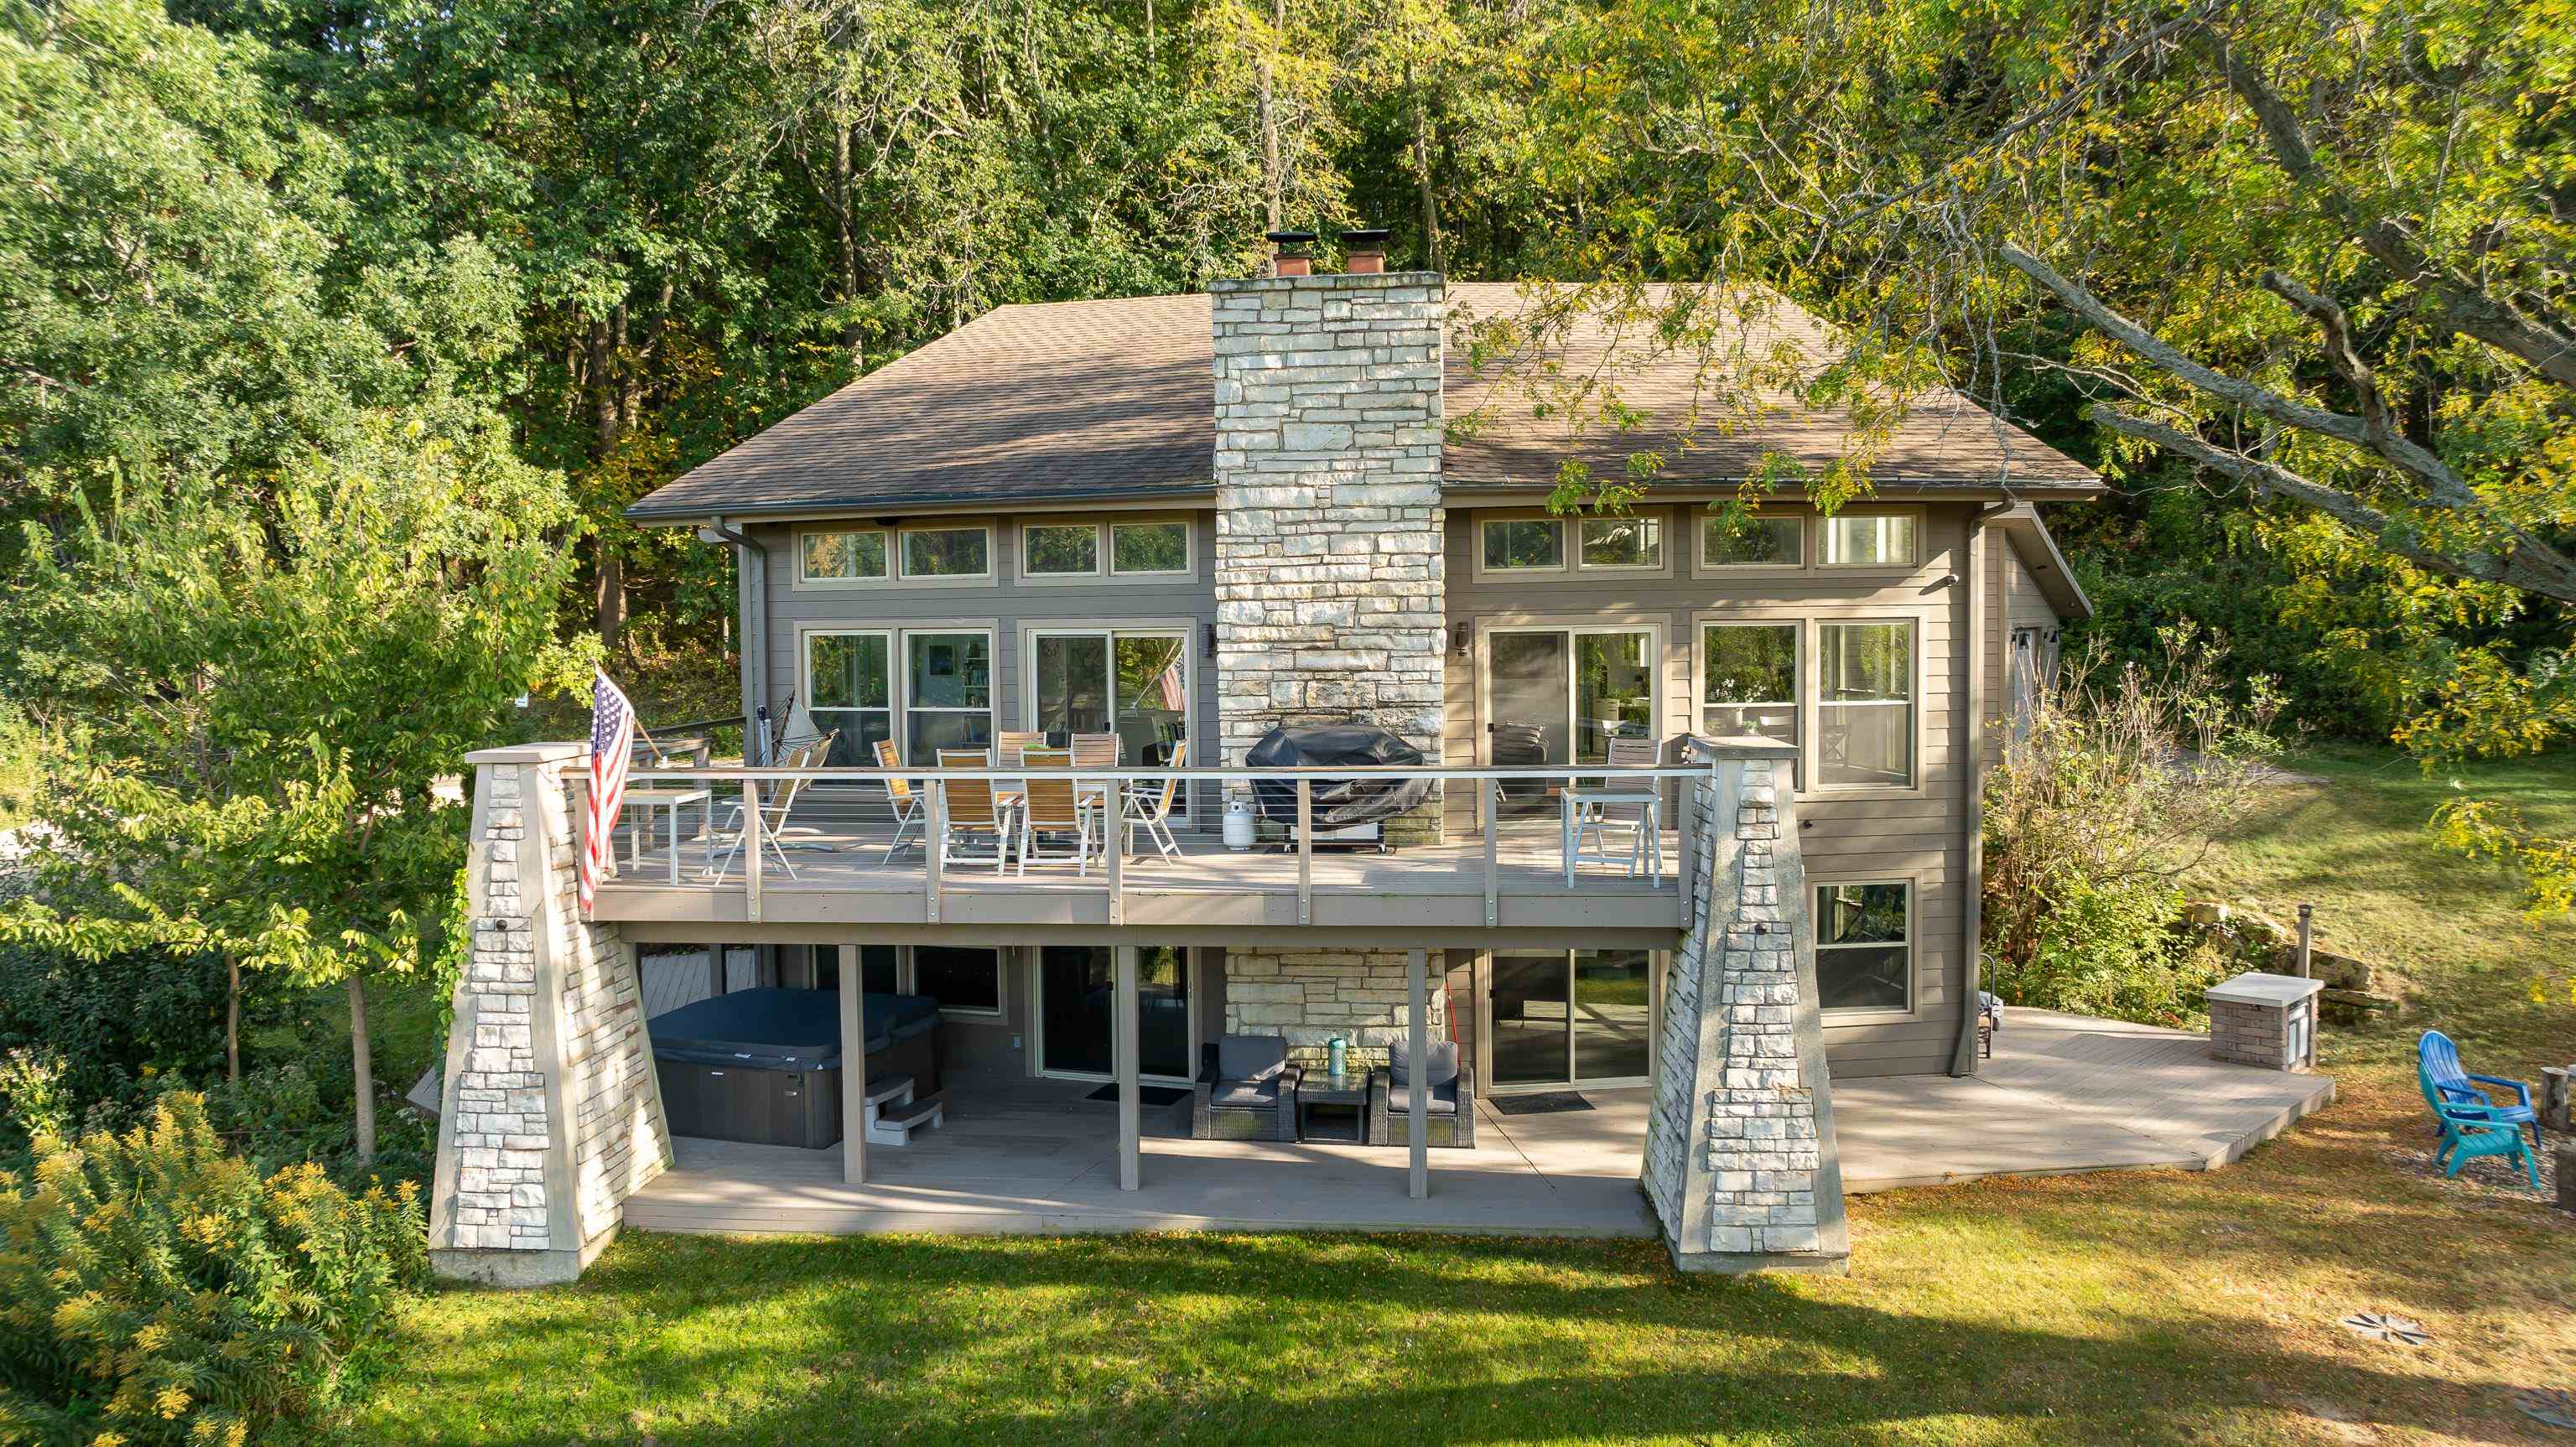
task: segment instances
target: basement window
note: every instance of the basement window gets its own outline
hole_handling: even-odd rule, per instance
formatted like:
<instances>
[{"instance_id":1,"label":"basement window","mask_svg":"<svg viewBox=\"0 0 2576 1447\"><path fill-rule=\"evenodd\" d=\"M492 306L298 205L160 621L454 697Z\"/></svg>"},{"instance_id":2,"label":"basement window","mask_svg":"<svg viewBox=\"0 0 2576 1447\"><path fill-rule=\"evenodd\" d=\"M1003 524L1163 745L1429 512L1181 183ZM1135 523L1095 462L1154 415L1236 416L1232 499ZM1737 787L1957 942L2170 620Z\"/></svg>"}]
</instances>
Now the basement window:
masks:
<instances>
[{"instance_id":1,"label":"basement window","mask_svg":"<svg viewBox=\"0 0 2576 1447\"><path fill-rule=\"evenodd\" d=\"M1903 881L1821 884L1815 891L1814 933L1821 1008L1826 1011L1909 1011L1912 971L1911 884Z\"/></svg>"}]
</instances>

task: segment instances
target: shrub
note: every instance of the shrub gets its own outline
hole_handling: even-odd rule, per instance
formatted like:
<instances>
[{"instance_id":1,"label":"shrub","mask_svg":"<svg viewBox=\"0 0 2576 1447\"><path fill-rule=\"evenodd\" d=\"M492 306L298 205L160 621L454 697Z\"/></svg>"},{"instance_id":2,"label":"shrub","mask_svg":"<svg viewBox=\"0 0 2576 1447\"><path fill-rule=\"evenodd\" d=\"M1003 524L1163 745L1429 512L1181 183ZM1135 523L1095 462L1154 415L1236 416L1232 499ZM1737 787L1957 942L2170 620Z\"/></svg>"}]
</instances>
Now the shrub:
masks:
<instances>
[{"instance_id":1,"label":"shrub","mask_svg":"<svg viewBox=\"0 0 2576 1447\"><path fill-rule=\"evenodd\" d=\"M392 1311L426 1273L426 1242L416 1190L351 1195L309 1162L267 1175L225 1146L196 1095L173 1091L154 1103L145 1122L122 1135L92 1134L73 1146L48 1137L29 1176L0 1171L0 1444L244 1443L283 1423L304 1421L346 1403L392 1356Z\"/></svg>"},{"instance_id":2,"label":"shrub","mask_svg":"<svg viewBox=\"0 0 2576 1447\"><path fill-rule=\"evenodd\" d=\"M55 1089L81 1112L103 1107L140 1111L167 1076L204 1080L222 1072L227 975L220 959L147 950L91 962L28 943L0 944L0 1053L23 1049L54 1057L63 1065ZM246 1032L276 1008L265 996L257 992L245 996Z\"/></svg>"},{"instance_id":3,"label":"shrub","mask_svg":"<svg viewBox=\"0 0 2576 1447\"><path fill-rule=\"evenodd\" d=\"M2082 658L2070 672L2087 683L2045 692L2018 721L1987 787L1985 825L1984 951L1987 985L2010 1002L2164 1024L2178 1023L2196 1008L2198 991L2217 976L2217 962L2182 933L2180 876L2196 863L2214 837L2249 811L2258 797L2258 772L2276 748L2268 733L2274 704L2258 679L2242 704L2221 683L2215 653L2186 630L2167 633L2162 667Z\"/></svg>"}]
</instances>

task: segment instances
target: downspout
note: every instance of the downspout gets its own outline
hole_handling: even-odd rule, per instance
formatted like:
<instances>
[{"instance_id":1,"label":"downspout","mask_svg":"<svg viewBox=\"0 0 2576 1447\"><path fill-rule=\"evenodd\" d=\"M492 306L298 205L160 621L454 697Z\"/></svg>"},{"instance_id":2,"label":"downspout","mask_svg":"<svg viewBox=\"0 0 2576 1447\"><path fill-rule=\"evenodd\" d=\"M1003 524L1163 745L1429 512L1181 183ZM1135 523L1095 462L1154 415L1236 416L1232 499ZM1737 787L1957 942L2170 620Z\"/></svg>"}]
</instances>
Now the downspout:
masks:
<instances>
[{"instance_id":1,"label":"downspout","mask_svg":"<svg viewBox=\"0 0 2576 1447\"><path fill-rule=\"evenodd\" d=\"M1953 1077L1974 1075L1978 1070L1977 1029L1982 998L1982 826L1985 766L1985 670L1989 574L1986 535L1987 520L2014 506L2008 501L1975 511L1968 520L1965 543L1968 583L1965 605L1966 731L1967 768L1965 772L1962 833L1965 861L1961 943L1962 985L1950 1073Z\"/></svg>"},{"instance_id":2,"label":"downspout","mask_svg":"<svg viewBox=\"0 0 2576 1447\"><path fill-rule=\"evenodd\" d=\"M742 654L741 700L745 729L745 764L756 766L767 763L766 759L754 756L767 741L758 719L768 697L768 670L765 584L766 550L744 533L728 527L719 514L697 532L702 541L728 543L737 548L738 562L737 574Z\"/></svg>"}]
</instances>

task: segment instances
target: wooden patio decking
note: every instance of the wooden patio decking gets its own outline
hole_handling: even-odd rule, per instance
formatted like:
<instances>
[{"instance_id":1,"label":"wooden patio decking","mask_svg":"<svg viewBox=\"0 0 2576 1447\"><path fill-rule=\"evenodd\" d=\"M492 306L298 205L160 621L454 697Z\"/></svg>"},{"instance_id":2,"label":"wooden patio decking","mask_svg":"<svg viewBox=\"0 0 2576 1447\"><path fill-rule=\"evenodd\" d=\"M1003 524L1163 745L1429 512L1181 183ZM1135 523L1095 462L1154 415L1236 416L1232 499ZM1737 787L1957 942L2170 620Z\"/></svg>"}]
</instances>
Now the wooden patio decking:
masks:
<instances>
[{"instance_id":1,"label":"wooden patio decking","mask_svg":"<svg viewBox=\"0 0 2576 1447\"><path fill-rule=\"evenodd\" d=\"M1025 1233L1183 1229L1424 1231L1545 1236L1651 1236L1655 1228L1635 1184L1649 1098L1645 1089L1583 1090L1593 1110L1510 1116L1481 1101L1478 1149L1432 1151L1433 1191L1426 1200L1407 1196L1405 1151L1380 1147L1189 1141L1187 1102L1147 1110L1142 1190L1117 1189L1115 1106L1082 1100L1089 1083L1009 1080L953 1088L948 1123L903 1149L871 1148L867 1184L842 1184L840 1153L680 1140L677 1165L626 1203L626 1223L639 1229L722 1233L895 1231ZM1994 1176L2152 1167L2216 1169L2334 1098L2330 1078L2272 1073L2209 1059L2204 1036L2041 1011L2015 1010L1980 1076L1867 1079L1835 1085L1837 1131L1847 1191L1865 1192Z\"/></svg>"}]
</instances>

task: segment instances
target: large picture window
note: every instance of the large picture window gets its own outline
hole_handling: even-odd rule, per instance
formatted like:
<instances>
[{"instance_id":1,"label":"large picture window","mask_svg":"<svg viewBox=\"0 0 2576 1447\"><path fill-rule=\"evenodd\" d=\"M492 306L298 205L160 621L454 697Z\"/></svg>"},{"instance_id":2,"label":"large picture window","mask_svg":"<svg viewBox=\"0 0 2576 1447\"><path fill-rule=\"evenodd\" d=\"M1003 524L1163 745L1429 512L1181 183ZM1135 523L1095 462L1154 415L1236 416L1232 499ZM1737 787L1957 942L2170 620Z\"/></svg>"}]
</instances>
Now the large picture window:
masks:
<instances>
[{"instance_id":1,"label":"large picture window","mask_svg":"<svg viewBox=\"0 0 2576 1447\"><path fill-rule=\"evenodd\" d=\"M1754 736L1789 744L1798 743L1798 625L1794 623L1728 624L1704 624L1702 631L1702 731L1711 737Z\"/></svg>"},{"instance_id":2,"label":"large picture window","mask_svg":"<svg viewBox=\"0 0 2576 1447\"><path fill-rule=\"evenodd\" d=\"M1001 1010L1001 958L999 950L989 948L913 945L913 993L935 998L943 1010L977 1014L998 1014Z\"/></svg>"},{"instance_id":3,"label":"large picture window","mask_svg":"<svg viewBox=\"0 0 2576 1447\"><path fill-rule=\"evenodd\" d=\"M1917 625L1911 621L1886 622L1821 622L1816 625L1817 671L1817 717L1816 782L1822 788L1912 788L1915 782L1915 697Z\"/></svg>"},{"instance_id":4,"label":"large picture window","mask_svg":"<svg viewBox=\"0 0 2576 1447\"><path fill-rule=\"evenodd\" d=\"M838 731L826 762L833 766L874 766L874 744L892 737L892 636L884 632L815 632L805 634L805 677L803 694L817 729Z\"/></svg>"},{"instance_id":5,"label":"large picture window","mask_svg":"<svg viewBox=\"0 0 2576 1447\"><path fill-rule=\"evenodd\" d=\"M1911 885L1901 882L1824 884L1816 887L1814 925L1820 1004L1824 1010L1904 1011L1911 1008L1910 985L1912 970Z\"/></svg>"}]
</instances>

